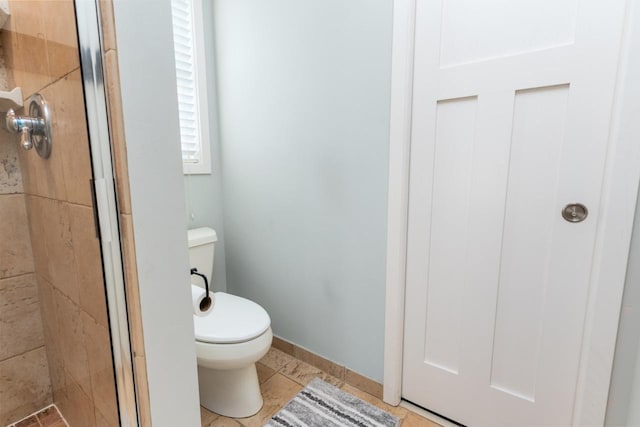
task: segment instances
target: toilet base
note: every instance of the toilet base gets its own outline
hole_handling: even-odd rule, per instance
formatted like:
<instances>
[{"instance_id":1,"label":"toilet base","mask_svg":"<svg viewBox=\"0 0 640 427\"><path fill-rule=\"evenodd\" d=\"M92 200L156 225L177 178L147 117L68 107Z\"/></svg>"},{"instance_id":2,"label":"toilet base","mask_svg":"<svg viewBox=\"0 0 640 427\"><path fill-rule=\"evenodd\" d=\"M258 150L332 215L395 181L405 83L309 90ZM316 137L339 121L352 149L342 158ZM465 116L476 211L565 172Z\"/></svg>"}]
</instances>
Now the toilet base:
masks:
<instances>
[{"instance_id":1,"label":"toilet base","mask_svg":"<svg viewBox=\"0 0 640 427\"><path fill-rule=\"evenodd\" d=\"M229 370L217 370L198 366L198 370L200 397L200 404L211 411L224 416L234 418L244 418L254 415L262 408L263 404L255 363L253 363L246 367Z\"/></svg>"}]
</instances>

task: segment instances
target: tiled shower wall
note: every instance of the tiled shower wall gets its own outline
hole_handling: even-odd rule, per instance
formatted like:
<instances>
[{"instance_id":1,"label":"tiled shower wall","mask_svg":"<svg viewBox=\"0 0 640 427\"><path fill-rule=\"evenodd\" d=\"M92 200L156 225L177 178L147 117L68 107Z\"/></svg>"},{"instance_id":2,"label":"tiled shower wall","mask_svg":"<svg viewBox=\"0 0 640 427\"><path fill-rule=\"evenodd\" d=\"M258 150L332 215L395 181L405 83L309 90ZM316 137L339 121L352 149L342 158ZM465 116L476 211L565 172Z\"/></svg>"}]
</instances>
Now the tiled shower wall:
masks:
<instances>
[{"instance_id":1,"label":"tiled shower wall","mask_svg":"<svg viewBox=\"0 0 640 427\"><path fill-rule=\"evenodd\" d=\"M27 217L25 199L18 160L16 137L9 135L5 130L0 130L0 427L18 420L51 403L52 399L47 357L44 345L44 339L39 301ZM9 83L6 78L0 78L0 89L7 90Z\"/></svg>"},{"instance_id":2,"label":"tiled shower wall","mask_svg":"<svg viewBox=\"0 0 640 427\"><path fill-rule=\"evenodd\" d=\"M33 262L41 306L44 337L51 381L53 399L71 426L117 426L118 420L113 371L99 243L95 231L90 188L91 166L78 54L74 9L72 0L25 1L13 0L10 4L11 16L1 35L8 69L12 71L15 85L22 87L24 98L39 91L51 105L53 121L53 144L51 158L44 160L33 151L19 151L33 255Z\"/></svg>"}]
</instances>

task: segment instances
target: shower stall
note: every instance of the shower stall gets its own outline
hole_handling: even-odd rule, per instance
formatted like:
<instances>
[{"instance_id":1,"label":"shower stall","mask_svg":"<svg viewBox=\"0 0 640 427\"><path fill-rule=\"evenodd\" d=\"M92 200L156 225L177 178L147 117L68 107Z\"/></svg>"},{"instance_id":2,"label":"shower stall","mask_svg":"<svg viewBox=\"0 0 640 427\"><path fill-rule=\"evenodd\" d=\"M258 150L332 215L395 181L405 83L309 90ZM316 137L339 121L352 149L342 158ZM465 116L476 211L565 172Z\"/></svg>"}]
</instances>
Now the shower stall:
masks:
<instances>
[{"instance_id":1,"label":"shower stall","mask_svg":"<svg viewBox=\"0 0 640 427\"><path fill-rule=\"evenodd\" d=\"M5 124L0 133L0 426L104 426L137 425L137 418L120 238L119 217L124 200L116 200L109 138L110 126L102 68L105 39L99 24L109 17L110 2L60 0L50 1L6 1L0 1L0 18L4 23L0 32L0 114Z\"/></svg>"}]
</instances>

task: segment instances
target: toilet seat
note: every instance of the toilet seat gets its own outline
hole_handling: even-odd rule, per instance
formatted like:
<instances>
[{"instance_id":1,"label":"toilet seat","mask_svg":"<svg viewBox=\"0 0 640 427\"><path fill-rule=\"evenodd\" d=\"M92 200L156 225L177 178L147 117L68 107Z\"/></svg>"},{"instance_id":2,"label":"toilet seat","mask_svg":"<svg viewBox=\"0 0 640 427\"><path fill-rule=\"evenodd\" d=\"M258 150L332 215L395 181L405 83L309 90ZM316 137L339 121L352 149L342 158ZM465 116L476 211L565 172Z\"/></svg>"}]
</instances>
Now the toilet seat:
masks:
<instances>
[{"instance_id":1,"label":"toilet seat","mask_svg":"<svg viewBox=\"0 0 640 427\"><path fill-rule=\"evenodd\" d=\"M259 305L254 302L244 298L222 292L215 292L215 304L211 313L206 316L200 317L194 315L195 339L200 342L215 344L229 344L247 342L264 334L270 328L270 318L267 312Z\"/></svg>"}]
</instances>

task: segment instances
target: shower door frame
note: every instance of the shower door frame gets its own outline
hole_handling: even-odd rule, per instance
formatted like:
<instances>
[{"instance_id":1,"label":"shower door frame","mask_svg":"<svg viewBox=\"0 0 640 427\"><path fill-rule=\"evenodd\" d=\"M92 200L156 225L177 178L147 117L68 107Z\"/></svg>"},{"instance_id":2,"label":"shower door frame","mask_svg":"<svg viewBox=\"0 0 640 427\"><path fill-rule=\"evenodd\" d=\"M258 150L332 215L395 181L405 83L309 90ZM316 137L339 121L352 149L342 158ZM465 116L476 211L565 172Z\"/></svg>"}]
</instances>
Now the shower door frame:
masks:
<instances>
[{"instance_id":1,"label":"shower door frame","mask_svg":"<svg viewBox=\"0 0 640 427\"><path fill-rule=\"evenodd\" d=\"M101 251L107 300L107 307L115 376L120 425L124 427L138 427L139 423L129 326L120 235L118 210L109 130L102 50L102 25L98 0L74 0L86 114L93 173L94 207L99 226Z\"/></svg>"}]
</instances>

